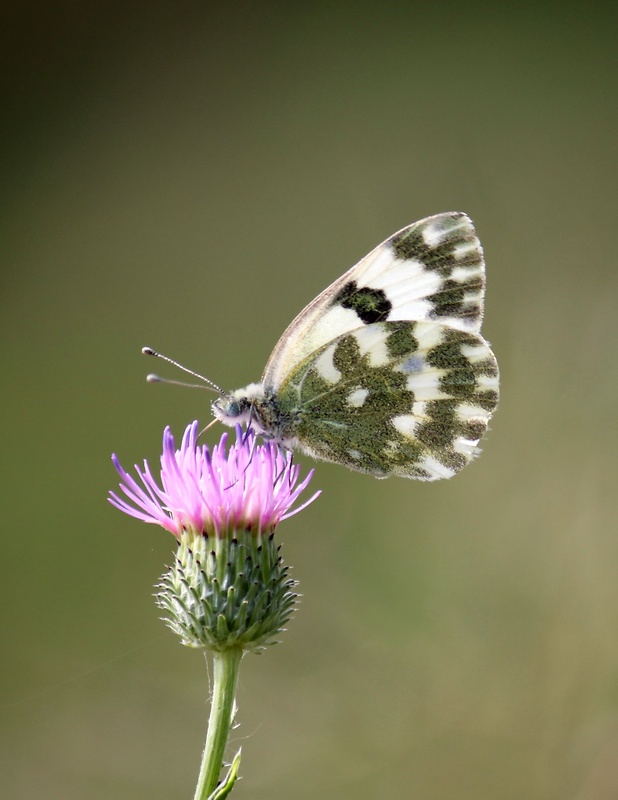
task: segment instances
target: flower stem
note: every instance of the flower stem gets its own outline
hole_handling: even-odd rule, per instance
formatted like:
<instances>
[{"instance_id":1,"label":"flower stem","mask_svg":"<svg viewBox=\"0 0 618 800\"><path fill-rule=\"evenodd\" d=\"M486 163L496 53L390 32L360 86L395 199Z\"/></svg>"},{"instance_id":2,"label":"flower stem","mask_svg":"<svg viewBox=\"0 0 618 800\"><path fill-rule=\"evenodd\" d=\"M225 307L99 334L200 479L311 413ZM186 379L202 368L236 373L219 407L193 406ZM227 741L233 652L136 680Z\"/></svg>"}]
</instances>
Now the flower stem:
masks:
<instances>
[{"instance_id":1,"label":"flower stem","mask_svg":"<svg viewBox=\"0 0 618 800\"><path fill-rule=\"evenodd\" d=\"M221 651L213 651L214 683L207 734L194 800L207 800L217 786L223 762L225 749L234 714L234 699L240 661L243 653L240 647L231 647Z\"/></svg>"}]
</instances>

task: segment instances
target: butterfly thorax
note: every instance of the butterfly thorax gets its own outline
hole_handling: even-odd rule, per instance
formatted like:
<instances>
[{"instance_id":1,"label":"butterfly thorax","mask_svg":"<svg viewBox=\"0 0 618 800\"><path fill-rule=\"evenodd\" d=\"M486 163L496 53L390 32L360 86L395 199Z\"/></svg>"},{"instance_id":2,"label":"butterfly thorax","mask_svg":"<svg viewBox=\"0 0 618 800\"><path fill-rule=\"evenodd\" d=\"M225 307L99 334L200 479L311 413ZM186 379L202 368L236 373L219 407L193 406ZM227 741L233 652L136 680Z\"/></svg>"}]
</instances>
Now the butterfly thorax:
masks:
<instances>
[{"instance_id":1,"label":"butterfly thorax","mask_svg":"<svg viewBox=\"0 0 618 800\"><path fill-rule=\"evenodd\" d=\"M262 383L253 383L242 389L236 390L215 400L212 405L213 415L222 423L232 427L238 424L253 428L256 432L264 437L275 441L288 449L294 448L297 444L296 429L297 425L296 414L283 412L276 399L274 392L266 390Z\"/></svg>"}]
</instances>

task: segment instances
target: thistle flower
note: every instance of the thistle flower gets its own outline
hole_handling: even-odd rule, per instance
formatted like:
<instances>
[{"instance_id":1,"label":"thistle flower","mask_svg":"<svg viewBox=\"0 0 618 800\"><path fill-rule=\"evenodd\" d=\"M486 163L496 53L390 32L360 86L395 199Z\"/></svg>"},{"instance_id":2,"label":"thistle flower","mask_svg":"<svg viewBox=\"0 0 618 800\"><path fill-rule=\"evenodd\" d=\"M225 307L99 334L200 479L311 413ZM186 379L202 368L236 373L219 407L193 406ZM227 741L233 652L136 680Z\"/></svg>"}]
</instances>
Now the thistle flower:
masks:
<instances>
[{"instance_id":1,"label":"thistle flower","mask_svg":"<svg viewBox=\"0 0 618 800\"><path fill-rule=\"evenodd\" d=\"M258 651L271 642L292 614L297 597L274 540L274 532L278 524L304 508L316 498L319 492L300 505L295 505L311 480L313 470L299 483L300 467L293 464L291 453L284 453L273 443L257 445L253 431L236 430L236 442L228 446L226 432L212 449L197 445L198 423L194 422L186 429L178 450L169 427L164 430L159 486L146 460L143 469L134 466L141 485L123 469L115 455L111 458L121 478L120 488L126 499L111 491L109 501L122 511L146 522L158 524L174 534L179 542L175 563L162 577L156 597L157 603L166 613L166 622L187 646L221 650L232 647Z\"/></svg>"}]
</instances>

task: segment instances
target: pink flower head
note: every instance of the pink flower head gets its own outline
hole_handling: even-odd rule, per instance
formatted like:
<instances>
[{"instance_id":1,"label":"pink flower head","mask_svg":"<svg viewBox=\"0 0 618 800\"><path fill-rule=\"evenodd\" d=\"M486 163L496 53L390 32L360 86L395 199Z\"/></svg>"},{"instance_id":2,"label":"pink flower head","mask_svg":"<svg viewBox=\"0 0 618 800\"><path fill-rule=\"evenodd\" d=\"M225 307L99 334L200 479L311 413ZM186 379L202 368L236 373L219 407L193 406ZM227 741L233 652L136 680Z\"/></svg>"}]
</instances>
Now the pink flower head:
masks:
<instances>
[{"instance_id":1,"label":"pink flower head","mask_svg":"<svg viewBox=\"0 0 618 800\"><path fill-rule=\"evenodd\" d=\"M159 486L145 460L143 470L136 465L135 470L142 485L124 470L114 454L111 459L121 478L120 488L127 500L110 491L109 502L120 510L145 522L159 524L179 538L184 530L190 529L210 535L224 536L235 531L272 532L279 522L302 510L321 493L317 491L311 498L296 508L291 508L312 479L313 469L297 487L301 467L292 463L292 453L281 451L275 443L256 444L254 432L250 429L244 433L238 425L236 429L236 441L226 450L228 433L223 434L219 444L211 448L197 445L198 425L196 420L186 428L180 448L176 450L173 436L168 426L164 431Z\"/></svg>"}]
</instances>

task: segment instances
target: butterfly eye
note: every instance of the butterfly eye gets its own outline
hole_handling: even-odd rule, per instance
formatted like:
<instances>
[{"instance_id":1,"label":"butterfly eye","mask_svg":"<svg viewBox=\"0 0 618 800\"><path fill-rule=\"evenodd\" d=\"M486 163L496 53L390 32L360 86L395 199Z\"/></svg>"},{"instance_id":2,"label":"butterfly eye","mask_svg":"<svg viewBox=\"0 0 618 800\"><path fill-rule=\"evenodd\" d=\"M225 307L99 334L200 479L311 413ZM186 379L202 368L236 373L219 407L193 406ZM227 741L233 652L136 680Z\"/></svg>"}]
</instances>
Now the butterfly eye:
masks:
<instances>
[{"instance_id":1,"label":"butterfly eye","mask_svg":"<svg viewBox=\"0 0 618 800\"><path fill-rule=\"evenodd\" d=\"M242 401L240 401L234 398L223 396L216 400L212 404L212 408L214 415L221 419L229 419L234 420L242 415L244 410Z\"/></svg>"},{"instance_id":2,"label":"butterfly eye","mask_svg":"<svg viewBox=\"0 0 618 800\"><path fill-rule=\"evenodd\" d=\"M241 408L239 402L233 399L227 401L224 406L223 410L226 416L231 417L238 417L241 413Z\"/></svg>"}]
</instances>

